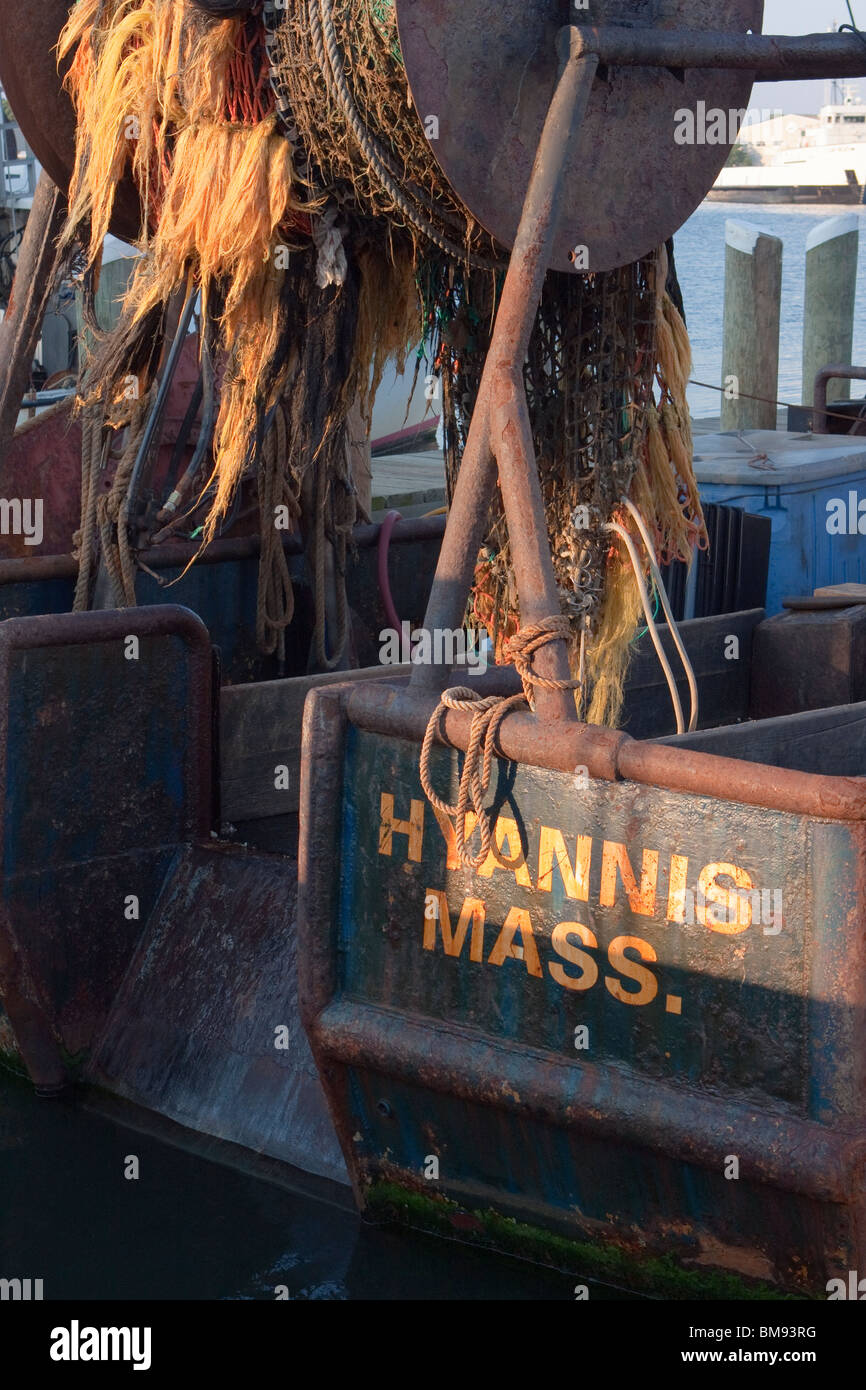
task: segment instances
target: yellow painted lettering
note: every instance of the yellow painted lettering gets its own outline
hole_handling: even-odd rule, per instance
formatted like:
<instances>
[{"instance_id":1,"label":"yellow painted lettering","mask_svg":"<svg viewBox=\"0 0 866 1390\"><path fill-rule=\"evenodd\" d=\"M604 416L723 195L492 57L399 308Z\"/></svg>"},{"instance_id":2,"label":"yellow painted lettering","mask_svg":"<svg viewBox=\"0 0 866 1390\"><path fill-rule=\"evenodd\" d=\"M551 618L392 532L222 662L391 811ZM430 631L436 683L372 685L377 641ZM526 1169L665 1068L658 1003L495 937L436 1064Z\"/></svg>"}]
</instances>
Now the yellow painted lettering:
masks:
<instances>
[{"instance_id":1,"label":"yellow painted lettering","mask_svg":"<svg viewBox=\"0 0 866 1390\"><path fill-rule=\"evenodd\" d=\"M611 942L608 952L609 964L625 977L638 983L640 987L637 991L625 990L618 979L606 976L605 984L612 996L620 1002L632 1006L648 1005L657 996L658 984L655 974L625 956L625 951L631 949L637 952L643 960L655 962L657 958L656 952L649 943L637 937L621 936Z\"/></svg>"},{"instance_id":2,"label":"yellow painted lettering","mask_svg":"<svg viewBox=\"0 0 866 1390\"><path fill-rule=\"evenodd\" d=\"M488 959L488 964L501 966L506 959L518 959L523 961L529 974L539 978L543 976L529 911L512 907L507 916L495 945ZM519 934L521 938L521 944L516 944L515 937Z\"/></svg>"},{"instance_id":3,"label":"yellow painted lettering","mask_svg":"<svg viewBox=\"0 0 866 1390\"><path fill-rule=\"evenodd\" d=\"M457 853L455 829L451 818L437 808L433 807L434 815L445 841L447 858L447 870L452 871L457 871L464 867ZM477 817L474 812L468 811L465 817L465 840L468 841L471 837L477 822Z\"/></svg>"},{"instance_id":4,"label":"yellow painted lettering","mask_svg":"<svg viewBox=\"0 0 866 1390\"><path fill-rule=\"evenodd\" d=\"M396 834L408 836L408 859L413 862L420 862L422 857L424 820L424 802L417 800L411 800L410 817L408 821L394 818L394 795L382 793L381 801L379 841L379 854L391 856L393 852L393 836Z\"/></svg>"},{"instance_id":5,"label":"yellow painted lettering","mask_svg":"<svg viewBox=\"0 0 866 1390\"><path fill-rule=\"evenodd\" d=\"M494 833L494 844L485 862L478 871L480 876L491 877L495 869L500 868L514 873L517 884L532 889L532 882L526 862L517 823L511 818L499 817L496 822ZM508 856L503 853L506 842L508 846Z\"/></svg>"},{"instance_id":6,"label":"yellow painted lettering","mask_svg":"<svg viewBox=\"0 0 866 1390\"><path fill-rule=\"evenodd\" d=\"M467 898L463 903L456 929L452 932L450 913L445 892L428 888L426 896L427 904L435 905L433 911L425 910L423 944L425 950L435 950L437 922L440 926L445 955L458 958L462 953L470 923L471 927L470 961L483 964L485 905L480 899Z\"/></svg>"},{"instance_id":7,"label":"yellow painted lettering","mask_svg":"<svg viewBox=\"0 0 866 1390\"><path fill-rule=\"evenodd\" d=\"M619 843L605 841L603 848L600 897L600 906L614 906L616 901L617 883L617 872L621 876L632 912L640 915L653 916L655 912L659 857L658 853L644 850L641 880L639 889L625 845Z\"/></svg>"},{"instance_id":8,"label":"yellow painted lettering","mask_svg":"<svg viewBox=\"0 0 866 1390\"><path fill-rule=\"evenodd\" d=\"M686 856L672 855L670 868L669 891L667 914L667 920L680 924L685 923L687 879L689 860Z\"/></svg>"},{"instance_id":9,"label":"yellow painted lettering","mask_svg":"<svg viewBox=\"0 0 866 1390\"><path fill-rule=\"evenodd\" d=\"M552 892L553 864L557 865L567 897L587 902L589 898L589 880L592 846L592 837L577 836L575 865L573 870L563 835L559 830L541 825L540 835L538 871L538 891Z\"/></svg>"},{"instance_id":10,"label":"yellow painted lettering","mask_svg":"<svg viewBox=\"0 0 866 1390\"><path fill-rule=\"evenodd\" d=\"M737 866L727 863L713 863L704 868L699 878L697 908L696 915L700 923L721 934L730 935L740 934L749 928L752 922L752 907L749 895L754 886L749 874ZM718 877L730 877L736 886L730 890L717 882ZM718 911L708 908L708 903L713 905Z\"/></svg>"},{"instance_id":11,"label":"yellow painted lettering","mask_svg":"<svg viewBox=\"0 0 866 1390\"><path fill-rule=\"evenodd\" d=\"M551 940L553 948L559 956L580 969L580 974L576 976L567 974L562 965L557 962L549 962L549 970L552 977L557 983L572 991L583 991L591 989L597 982L599 973L597 964L593 957L569 942L569 937L576 937L586 946L596 949L598 944L595 935L583 925L575 922L562 922L555 927Z\"/></svg>"}]
</instances>

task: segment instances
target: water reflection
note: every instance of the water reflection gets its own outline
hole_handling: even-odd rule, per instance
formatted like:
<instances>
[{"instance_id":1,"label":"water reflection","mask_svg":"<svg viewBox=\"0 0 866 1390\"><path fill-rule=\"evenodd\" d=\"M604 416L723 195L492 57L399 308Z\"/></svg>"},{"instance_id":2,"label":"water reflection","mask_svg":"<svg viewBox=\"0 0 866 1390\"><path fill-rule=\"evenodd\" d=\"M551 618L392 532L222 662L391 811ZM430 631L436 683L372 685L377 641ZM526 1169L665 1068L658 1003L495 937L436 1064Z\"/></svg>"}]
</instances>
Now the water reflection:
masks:
<instances>
[{"instance_id":1,"label":"water reflection","mask_svg":"<svg viewBox=\"0 0 866 1390\"><path fill-rule=\"evenodd\" d=\"M275 1299L278 1285L294 1300L430 1299L574 1299L575 1278L411 1232L362 1224L355 1213L292 1192L126 1128L77 1104L39 1101L24 1084L0 1072L0 1277L43 1278L45 1299ZM139 1159L139 1179L123 1177L132 1155ZM592 1286L592 1298L617 1298L617 1293Z\"/></svg>"}]
</instances>

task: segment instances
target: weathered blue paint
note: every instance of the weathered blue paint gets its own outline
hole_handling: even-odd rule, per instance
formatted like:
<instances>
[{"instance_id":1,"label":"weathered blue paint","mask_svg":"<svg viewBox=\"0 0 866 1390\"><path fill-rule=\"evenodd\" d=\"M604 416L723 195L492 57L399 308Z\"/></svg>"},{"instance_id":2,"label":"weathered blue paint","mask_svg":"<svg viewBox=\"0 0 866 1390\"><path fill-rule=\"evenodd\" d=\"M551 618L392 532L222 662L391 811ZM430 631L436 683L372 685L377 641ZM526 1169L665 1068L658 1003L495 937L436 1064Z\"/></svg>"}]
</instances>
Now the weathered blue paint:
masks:
<instances>
[{"instance_id":1,"label":"weathered blue paint","mask_svg":"<svg viewBox=\"0 0 866 1390\"><path fill-rule=\"evenodd\" d=\"M518 883L514 865L484 875L448 866L446 841L419 785L417 743L353 727L336 692L308 700L302 862L311 881L301 914L301 950L314 957L302 979L301 1004L359 1198L379 1179L586 1238L609 1241L641 1258L672 1253L683 1266L715 1268L806 1292L866 1262L866 938L863 903L866 839L863 822L816 818L632 783L594 780L580 789L566 773L500 762L488 800L497 816L515 821L530 883ZM753 889L781 892L781 919L678 922L670 901L673 855L689 861L684 880L691 888L708 865L734 865ZM588 899L569 894L555 866L549 892L538 889L541 826L561 831L574 870L578 835L593 839ZM644 850L659 856L656 898L629 901L618 873L614 901L602 904L602 845L624 846L639 885ZM460 951L446 954L440 923L424 917L430 891L444 893L454 930L465 899L484 902L484 955L471 959L472 926ZM514 908L528 914L540 970L525 949L490 960L506 919ZM564 922L581 924L598 943L568 939L586 953L582 968L557 952L552 933ZM453 801L462 755L435 747L433 785ZM644 1004L614 996L652 989L629 978L629 963L643 965L658 988ZM383 792L394 797L391 854L380 839ZM599 974L591 989L567 989L550 967L575 980L582 969ZM610 943L623 935L646 944L614 960ZM409 823L412 813L424 831L410 859ZM575 1026L588 1027L588 1047L575 1050ZM735 880L717 872L707 886L732 887ZM429 1180L425 1167L436 1157L440 1176Z\"/></svg>"},{"instance_id":2,"label":"weathered blue paint","mask_svg":"<svg viewBox=\"0 0 866 1390\"><path fill-rule=\"evenodd\" d=\"M10 653L7 677L8 698L3 870L8 876L55 862L77 861L119 852L122 844L132 849L177 840L187 809L184 783L188 753L187 711L191 705L190 670L184 642L172 637L141 637L137 661L125 657L121 630L113 641L76 646L53 646ZM138 811L126 836L116 808L134 800ZM125 625L134 636L136 624L132 615Z\"/></svg>"},{"instance_id":3,"label":"weathered blue paint","mask_svg":"<svg viewBox=\"0 0 866 1390\"><path fill-rule=\"evenodd\" d=\"M801 818L691 797L675 797L634 785L617 787L614 799L607 784L595 783L578 793L560 773L506 766L490 800L495 813L516 820L529 874L536 884L540 827L561 829L573 862L577 835L594 837L589 904L566 898L562 876L554 868L551 893L517 885L514 874L498 867L490 878L446 868L446 843L419 784L417 746L350 729L346 749L342 842L341 938L347 947L340 980L347 994L387 1007L411 999L434 1018L481 1026L510 1041L573 1057L575 1024L590 1026L593 1058L637 1067L648 1076L759 1094L796 1104L803 1101L809 1040L803 1017L807 1006L801 987L811 923L805 910L809 828ZM677 926L665 921L668 887L665 858L673 853L689 857L692 888L701 869L714 861L733 862L748 872L756 887L780 890L788 907L786 928L776 938L751 929L741 937L722 935L700 924ZM422 947L427 889L445 889L453 925L466 898L481 897L487 906L484 955L487 960L511 906L530 911L544 976L533 980L519 959L488 968L468 961L468 942L459 961ZM628 911L620 879L615 907L598 906L602 842L624 843L639 876L643 849L660 852L658 909L650 918ZM646 939L658 956L659 989L653 1004L638 1008L616 1003L604 985L604 951L623 933ZM579 996L554 982L548 965L566 965L549 946L553 927L563 921L578 921L598 938L599 983ZM379 810L382 791L395 794L395 817L408 819L412 799L424 806L423 863L416 866L406 859L406 835L396 835L392 858L379 854ZM438 748L433 763L435 784L444 790L454 786L458 754ZM667 997L682 999L682 1015L666 1013Z\"/></svg>"},{"instance_id":4,"label":"weathered blue paint","mask_svg":"<svg viewBox=\"0 0 866 1390\"><path fill-rule=\"evenodd\" d=\"M68 1052L76 1054L89 1045L106 1014L178 844L207 833L212 822L211 790L212 658L206 630L187 609L157 609L26 618L0 624L0 842L2 846L2 923L0 929L0 992L20 987ZM138 639L138 659L131 658L128 636Z\"/></svg>"}]
</instances>

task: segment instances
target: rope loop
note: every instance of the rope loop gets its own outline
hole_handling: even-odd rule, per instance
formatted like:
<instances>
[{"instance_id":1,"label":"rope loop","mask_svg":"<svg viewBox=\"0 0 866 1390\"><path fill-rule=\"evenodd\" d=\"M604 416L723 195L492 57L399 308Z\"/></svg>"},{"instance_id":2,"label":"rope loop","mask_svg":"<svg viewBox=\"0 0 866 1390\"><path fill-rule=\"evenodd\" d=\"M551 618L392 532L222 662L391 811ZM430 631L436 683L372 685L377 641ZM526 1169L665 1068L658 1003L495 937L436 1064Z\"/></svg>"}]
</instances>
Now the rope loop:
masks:
<instances>
[{"instance_id":1,"label":"rope loop","mask_svg":"<svg viewBox=\"0 0 866 1390\"><path fill-rule=\"evenodd\" d=\"M522 679L523 693L511 697L484 696L469 687L451 687L444 692L428 724L422 746L419 771L422 787L429 802L435 809L453 821L457 854L463 866L475 872L484 865L491 851L492 833L489 812L485 809L484 800L489 789L499 727L507 714L529 705L533 686L538 685L548 689L567 690L580 688L580 681L556 681L539 676L531 667L535 653L550 642L570 638L570 622L562 615L546 619L519 632L506 643L506 653L514 663ZM472 713L472 720L456 804L452 805L436 795L430 780L430 757L435 739L446 742L441 720L447 710ZM466 818L471 806L476 822L469 840L477 832L480 837L480 852L473 857L466 840Z\"/></svg>"},{"instance_id":2,"label":"rope loop","mask_svg":"<svg viewBox=\"0 0 866 1390\"><path fill-rule=\"evenodd\" d=\"M577 680L561 680L543 677L534 671L532 662L536 652L552 641L561 640L568 642L571 636L571 626L568 617L561 615L550 617L519 631L505 643L505 655L515 666L521 677L526 703L531 703L532 688L536 686L551 690L566 691L579 689L581 682Z\"/></svg>"},{"instance_id":3,"label":"rope loop","mask_svg":"<svg viewBox=\"0 0 866 1390\"><path fill-rule=\"evenodd\" d=\"M259 462L258 485L261 544L258 577L256 623L256 637L258 650L267 656L276 654L281 672L286 654L286 631L294 618L295 604L291 575L281 536L275 525L276 508L285 505L294 525L299 517L300 506L284 469L288 450L288 429L284 404L278 401L270 429L265 434Z\"/></svg>"}]
</instances>

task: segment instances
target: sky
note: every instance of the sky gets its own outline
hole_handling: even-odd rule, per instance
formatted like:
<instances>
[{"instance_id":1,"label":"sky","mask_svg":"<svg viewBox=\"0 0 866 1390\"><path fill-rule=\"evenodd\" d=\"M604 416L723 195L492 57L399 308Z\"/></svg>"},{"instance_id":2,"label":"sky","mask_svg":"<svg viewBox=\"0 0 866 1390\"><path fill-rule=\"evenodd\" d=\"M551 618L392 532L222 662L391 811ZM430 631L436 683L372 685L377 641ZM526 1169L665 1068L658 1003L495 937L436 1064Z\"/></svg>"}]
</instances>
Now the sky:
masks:
<instances>
[{"instance_id":1,"label":"sky","mask_svg":"<svg viewBox=\"0 0 866 1390\"><path fill-rule=\"evenodd\" d=\"M814 32L825 32L839 24L849 22L845 0L765 0L763 30L765 34L800 34ZM827 97L827 85L823 82L787 82L789 83L756 84L751 104L753 108L773 110L779 108L786 112L815 114ZM851 0L857 25L866 32L866 0ZM866 79L861 83L852 84L866 100Z\"/></svg>"},{"instance_id":2,"label":"sky","mask_svg":"<svg viewBox=\"0 0 866 1390\"><path fill-rule=\"evenodd\" d=\"M838 24L849 22L845 0L765 0L763 30L765 34L799 34L825 31ZM822 82L790 82L755 85L750 107L762 109L775 109L802 114L815 114L825 100L826 83ZM857 26L866 32L866 0L851 0ZM866 98L866 82L850 84Z\"/></svg>"}]
</instances>

